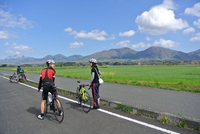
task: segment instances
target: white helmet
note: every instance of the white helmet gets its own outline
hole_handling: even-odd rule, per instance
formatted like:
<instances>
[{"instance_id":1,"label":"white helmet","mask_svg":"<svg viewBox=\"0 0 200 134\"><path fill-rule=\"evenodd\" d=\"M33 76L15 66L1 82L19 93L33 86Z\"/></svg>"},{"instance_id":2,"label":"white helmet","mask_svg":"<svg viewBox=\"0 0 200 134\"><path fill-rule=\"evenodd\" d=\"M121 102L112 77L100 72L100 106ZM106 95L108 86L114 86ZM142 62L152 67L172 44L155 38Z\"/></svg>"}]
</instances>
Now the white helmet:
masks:
<instances>
[{"instance_id":1,"label":"white helmet","mask_svg":"<svg viewBox=\"0 0 200 134\"><path fill-rule=\"evenodd\" d=\"M48 60L47 59L46 64L55 64L55 61L53 60Z\"/></svg>"},{"instance_id":2,"label":"white helmet","mask_svg":"<svg viewBox=\"0 0 200 134\"><path fill-rule=\"evenodd\" d=\"M95 63L96 65L97 61L96 59L90 59L89 62L91 63Z\"/></svg>"}]
</instances>

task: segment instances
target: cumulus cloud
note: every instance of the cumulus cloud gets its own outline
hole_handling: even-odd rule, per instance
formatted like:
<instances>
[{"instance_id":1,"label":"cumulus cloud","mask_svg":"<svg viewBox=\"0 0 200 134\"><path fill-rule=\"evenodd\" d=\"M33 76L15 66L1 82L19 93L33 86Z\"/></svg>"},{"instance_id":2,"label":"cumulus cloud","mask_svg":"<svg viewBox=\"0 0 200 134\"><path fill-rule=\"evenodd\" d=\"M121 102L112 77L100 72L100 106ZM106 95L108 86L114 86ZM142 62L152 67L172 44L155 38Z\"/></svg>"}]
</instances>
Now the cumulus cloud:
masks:
<instances>
[{"instance_id":1,"label":"cumulus cloud","mask_svg":"<svg viewBox=\"0 0 200 134\"><path fill-rule=\"evenodd\" d=\"M194 36L196 37L191 38L190 41L200 41L200 33L198 33Z\"/></svg>"},{"instance_id":2,"label":"cumulus cloud","mask_svg":"<svg viewBox=\"0 0 200 134\"><path fill-rule=\"evenodd\" d=\"M9 34L3 31L0 31L0 39L8 39L9 38Z\"/></svg>"},{"instance_id":3,"label":"cumulus cloud","mask_svg":"<svg viewBox=\"0 0 200 134\"><path fill-rule=\"evenodd\" d=\"M90 39L103 41L106 40L111 40L115 39L114 35L112 35L112 36L108 38L104 37L108 35L105 31L93 30L91 32L83 31L79 31L81 32L73 31L70 27L65 29L64 30L64 31L69 32L71 32L68 34L73 35L75 35L74 38L86 38Z\"/></svg>"},{"instance_id":4,"label":"cumulus cloud","mask_svg":"<svg viewBox=\"0 0 200 134\"><path fill-rule=\"evenodd\" d=\"M70 48L81 48L79 47L84 46L84 44L82 42L78 43L79 42L75 42L68 45L70 45Z\"/></svg>"},{"instance_id":5,"label":"cumulus cloud","mask_svg":"<svg viewBox=\"0 0 200 134\"><path fill-rule=\"evenodd\" d=\"M120 31L119 36L128 36L129 37L134 35L135 33L135 31L133 30L132 30L122 33Z\"/></svg>"},{"instance_id":6,"label":"cumulus cloud","mask_svg":"<svg viewBox=\"0 0 200 134\"><path fill-rule=\"evenodd\" d=\"M76 38L87 38L97 40L103 40L101 41L106 40L105 36L107 36L107 33L105 31L101 31L101 32L98 30L93 30L90 32L82 31L76 34L75 37Z\"/></svg>"},{"instance_id":7,"label":"cumulus cloud","mask_svg":"<svg viewBox=\"0 0 200 134\"><path fill-rule=\"evenodd\" d=\"M5 27L11 27L15 28L13 27L25 28L29 28L33 27L33 22L29 20L21 15L15 16L17 15L14 15L9 12L3 11L1 8L0 10L0 26Z\"/></svg>"},{"instance_id":8,"label":"cumulus cloud","mask_svg":"<svg viewBox=\"0 0 200 134\"><path fill-rule=\"evenodd\" d=\"M185 14L190 14L195 16L200 17L200 2L195 4L194 5L192 8L186 8L185 10Z\"/></svg>"},{"instance_id":9,"label":"cumulus cloud","mask_svg":"<svg viewBox=\"0 0 200 134\"><path fill-rule=\"evenodd\" d=\"M150 41L152 39L147 36L146 39L148 41Z\"/></svg>"},{"instance_id":10,"label":"cumulus cloud","mask_svg":"<svg viewBox=\"0 0 200 134\"><path fill-rule=\"evenodd\" d=\"M188 28L183 31L183 35L184 33L185 35L195 31L196 30L192 27Z\"/></svg>"},{"instance_id":11,"label":"cumulus cloud","mask_svg":"<svg viewBox=\"0 0 200 134\"><path fill-rule=\"evenodd\" d=\"M168 47L169 48L175 47L179 45L180 44L171 40L166 40L161 38L160 40L154 42L153 45L156 46Z\"/></svg>"},{"instance_id":12,"label":"cumulus cloud","mask_svg":"<svg viewBox=\"0 0 200 134\"><path fill-rule=\"evenodd\" d=\"M151 45L150 44L146 44L142 42L141 42L137 44L134 44L131 46L133 49L140 48L150 47Z\"/></svg>"},{"instance_id":13,"label":"cumulus cloud","mask_svg":"<svg viewBox=\"0 0 200 134\"><path fill-rule=\"evenodd\" d=\"M4 46L8 46L10 44L8 42L4 44Z\"/></svg>"},{"instance_id":14,"label":"cumulus cloud","mask_svg":"<svg viewBox=\"0 0 200 134\"><path fill-rule=\"evenodd\" d=\"M197 20L199 21L194 21L193 24L196 25L199 29L200 27L200 19Z\"/></svg>"},{"instance_id":15,"label":"cumulus cloud","mask_svg":"<svg viewBox=\"0 0 200 134\"><path fill-rule=\"evenodd\" d=\"M187 22L187 21L180 19L175 19L175 15L173 11L174 8L175 10L175 5L172 0L164 0L162 4L153 7L148 11L143 12L141 15L137 16L136 20L135 21L137 24L140 31L154 35L159 35L164 34L171 30L173 31L178 30L185 28L189 26Z\"/></svg>"},{"instance_id":16,"label":"cumulus cloud","mask_svg":"<svg viewBox=\"0 0 200 134\"><path fill-rule=\"evenodd\" d=\"M29 47L24 45L18 45L14 43L15 44L11 44L13 45L12 48L14 50L19 50L29 52L33 51L31 50L33 49Z\"/></svg>"},{"instance_id":17,"label":"cumulus cloud","mask_svg":"<svg viewBox=\"0 0 200 134\"><path fill-rule=\"evenodd\" d=\"M128 47L130 42L129 40L126 40L122 41L116 44L116 46L121 47Z\"/></svg>"},{"instance_id":18,"label":"cumulus cloud","mask_svg":"<svg viewBox=\"0 0 200 134\"><path fill-rule=\"evenodd\" d=\"M73 31L72 30L72 28L70 27L65 29L64 30L64 31L69 32Z\"/></svg>"}]
</instances>

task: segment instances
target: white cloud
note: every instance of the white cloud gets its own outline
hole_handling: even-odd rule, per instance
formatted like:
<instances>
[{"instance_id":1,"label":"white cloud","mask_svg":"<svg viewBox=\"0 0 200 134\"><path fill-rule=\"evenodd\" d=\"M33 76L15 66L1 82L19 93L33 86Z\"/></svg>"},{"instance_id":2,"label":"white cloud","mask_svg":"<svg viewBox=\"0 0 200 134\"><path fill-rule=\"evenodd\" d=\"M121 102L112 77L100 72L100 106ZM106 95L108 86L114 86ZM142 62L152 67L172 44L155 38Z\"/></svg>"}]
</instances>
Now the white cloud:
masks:
<instances>
[{"instance_id":1,"label":"white cloud","mask_svg":"<svg viewBox=\"0 0 200 134\"><path fill-rule=\"evenodd\" d=\"M64 31L69 32L73 31L72 30L72 28L70 27L65 29L64 30Z\"/></svg>"},{"instance_id":2,"label":"white cloud","mask_svg":"<svg viewBox=\"0 0 200 134\"><path fill-rule=\"evenodd\" d=\"M150 41L152 39L147 36L146 39L148 41Z\"/></svg>"},{"instance_id":3,"label":"white cloud","mask_svg":"<svg viewBox=\"0 0 200 134\"><path fill-rule=\"evenodd\" d=\"M185 14L190 14L195 16L200 17L200 2L195 4L194 5L192 8L186 8L185 10Z\"/></svg>"},{"instance_id":4,"label":"white cloud","mask_svg":"<svg viewBox=\"0 0 200 134\"><path fill-rule=\"evenodd\" d=\"M79 42L75 42L68 45L70 45L70 48L81 48L79 47L84 46L84 44L82 42L78 43Z\"/></svg>"},{"instance_id":5,"label":"white cloud","mask_svg":"<svg viewBox=\"0 0 200 134\"><path fill-rule=\"evenodd\" d=\"M195 37L191 38L190 41L200 41L200 33L197 33Z\"/></svg>"},{"instance_id":6,"label":"white cloud","mask_svg":"<svg viewBox=\"0 0 200 134\"><path fill-rule=\"evenodd\" d=\"M184 33L185 35L195 31L196 30L192 27L188 28L183 31L183 35Z\"/></svg>"},{"instance_id":7,"label":"white cloud","mask_svg":"<svg viewBox=\"0 0 200 134\"><path fill-rule=\"evenodd\" d=\"M116 44L116 46L123 47L128 47L130 42L129 40L126 40L122 41Z\"/></svg>"},{"instance_id":8,"label":"white cloud","mask_svg":"<svg viewBox=\"0 0 200 134\"><path fill-rule=\"evenodd\" d=\"M8 42L4 44L4 46L8 46L10 44Z\"/></svg>"},{"instance_id":9,"label":"white cloud","mask_svg":"<svg viewBox=\"0 0 200 134\"><path fill-rule=\"evenodd\" d=\"M13 45L12 49L15 50L19 50L29 52L31 52L32 48L29 47L24 45L17 45L14 43L15 44L11 44Z\"/></svg>"},{"instance_id":10,"label":"white cloud","mask_svg":"<svg viewBox=\"0 0 200 134\"><path fill-rule=\"evenodd\" d=\"M115 39L115 36L113 35L110 37L108 38L104 37L108 35L107 34L105 31L93 30L91 32L83 31L79 31L81 32L73 31L70 27L66 29L63 31L70 32L69 34L71 35L75 35L74 38L86 38L90 39L103 41L106 40L111 40Z\"/></svg>"},{"instance_id":11,"label":"white cloud","mask_svg":"<svg viewBox=\"0 0 200 134\"><path fill-rule=\"evenodd\" d=\"M0 39L8 39L9 38L9 34L3 31L0 31Z\"/></svg>"},{"instance_id":12,"label":"white cloud","mask_svg":"<svg viewBox=\"0 0 200 134\"><path fill-rule=\"evenodd\" d=\"M189 26L187 22L187 21L180 19L175 19L175 15L172 9L176 9L172 0L164 0L163 3L163 4L156 6L153 7L148 11L143 12L141 15L137 16L136 20L135 21L138 25L139 30L142 32L149 33L153 35L159 35L164 34L171 30L173 31L178 30L185 28Z\"/></svg>"},{"instance_id":13,"label":"white cloud","mask_svg":"<svg viewBox=\"0 0 200 134\"><path fill-rule=\"evenodd\" d=\"M196 25L199 29L200 27L200 19L197 20L199 21L194 21L193 24Z\"/></svg>"},{"instance_id":14,"label":"white cloud","mask_svg":"<svg viewBox=\"0 0 200 134\"><path fill-rule=\"evenodd\" d=\"M179 45L179 43L171 41L172 40L166 40L161 38L160 40L154 42L153 45L158 46L166 47L170 48L175 47Z\"/></svg>"},{"instance_id":15,"label":"white cloud","mask_svg":"<svg viewBox=\"0 0 200 134\"><path fill-rule=\"evenodd\" d=\"M133 30L132 30L122 33L120 31L119 36L128 36L129 37L134 35L135 33L135 31Z\"/></svg>"},{"instance_id":16,"label":"white cloud","mask_svg":"<svg viewBox=\"0 0 200 134\"><path fill-rule=\"evenodd\" d=\"M5 27L15 27L24 28L28 28L33 27L33 22L28 20L28 19L24 17L21 15L16 16L10 13L11 12L6 12L1 9L0 10L0 26Z\"/></svg>"},{"instance_id":17,"label":"white cloud","mask_svg":"<svg viewBox=\"0 0 200 134\"><path fill-rule=\"evenodd\" d=\"M150 47L151 45L150 44L146 44L142 42L141 42L137 44L134 44L131 46L133 49L140 48Z\"/></svg>"},{"instance_id":18,"label":"white cloud","mask_svg":"<svg viewBox=\"0 0 200 134\"><path fill-rule=\"evenodd\" d=\"M86 31L82 31L76 34L75 37L76 38L87 38L97 40L105 40L107 39L103 36L106 36L108 34L104 31L101 31L101 32L97 30L92 30L92 31L87 33Z\"/></svg>"},{"instance_id":19,"label":"white cloud","mask_svg":"<svg viewBox=\"0 0 200 134\"><path fill-rule=\"evenodd\" d=\"M15 51L4 51L0 53L3 53L1 54L14 55L20 55L22 53Z\"/></svg>"}]
</instances>

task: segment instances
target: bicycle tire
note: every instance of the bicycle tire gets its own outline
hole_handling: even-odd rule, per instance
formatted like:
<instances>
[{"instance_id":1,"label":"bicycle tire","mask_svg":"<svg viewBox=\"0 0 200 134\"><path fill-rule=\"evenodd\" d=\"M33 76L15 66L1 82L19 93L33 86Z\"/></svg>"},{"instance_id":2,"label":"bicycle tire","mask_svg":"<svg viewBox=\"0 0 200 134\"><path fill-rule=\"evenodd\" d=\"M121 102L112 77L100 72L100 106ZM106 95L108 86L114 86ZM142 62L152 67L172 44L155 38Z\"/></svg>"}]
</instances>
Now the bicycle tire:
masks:
<instances>
[{"instance_id":1,"label":"bicycle tire","mask_svg":"<svg viewBox=\"0 0 200 134\"><path fill-rule=\"evenodd\" d=\"M88 92L86 91L84 91L84 98L82 95L81 102L81 106L84 112L88 113L91 109L91 105L92 103L91 98Z\"/></svg>"},{"instance_id":2,"label":"bicycle tire","mask_svg":"<svg viewBox=\"0 0 200 134\"><path fill-rule=\"evenodd\" d=\"M53 107L55 108L53 109L54 115L55 117L58 122L61 123L63 121L64 117L64 111L62 105L59 99L57 98L53 100L55 102L53 104L55 105ZM60 108L59 108L57 104L59 104L56 102L59 102L60 104ZM62 115L60 115L60 110L62 111Z\"/></svg>"},{"instance_id":3,"label":"bicycle tire","mask_svg":"<svg viewBox=\"0 0 200 134\"><path fill-rule=\"evenodd\" d=\"M47 100L44 107L45 108L44 111L45 116L46 115L48 111L48 104Z\"/></svg>"}]
</instances>

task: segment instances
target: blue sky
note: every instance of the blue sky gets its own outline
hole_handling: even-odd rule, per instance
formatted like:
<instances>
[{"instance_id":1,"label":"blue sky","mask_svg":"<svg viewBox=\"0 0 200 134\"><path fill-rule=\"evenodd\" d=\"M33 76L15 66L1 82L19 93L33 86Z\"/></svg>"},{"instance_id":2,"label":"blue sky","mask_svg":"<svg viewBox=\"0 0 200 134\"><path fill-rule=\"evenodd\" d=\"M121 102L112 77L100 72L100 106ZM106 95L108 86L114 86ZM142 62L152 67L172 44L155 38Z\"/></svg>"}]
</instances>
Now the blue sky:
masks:
<instances>
[{"instance_id":1,"label":"blue sky","mask_svg":"<svg viewBox=\"0 0 200 134\"><path fill-rule=\"evenodd\" d=\"M86 56L100 51L125 47L128 47L137 51L141 51L153 46L159 46L188 53L200 49L200 0L138 0L140 1L132 0L51 0L0 0L0 59L4 59L12 55L22 55L30 57L41 58L47 55L52 55L61 54L66 56L77 55Z\"/></svg>"}]
</instances>

